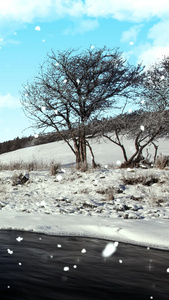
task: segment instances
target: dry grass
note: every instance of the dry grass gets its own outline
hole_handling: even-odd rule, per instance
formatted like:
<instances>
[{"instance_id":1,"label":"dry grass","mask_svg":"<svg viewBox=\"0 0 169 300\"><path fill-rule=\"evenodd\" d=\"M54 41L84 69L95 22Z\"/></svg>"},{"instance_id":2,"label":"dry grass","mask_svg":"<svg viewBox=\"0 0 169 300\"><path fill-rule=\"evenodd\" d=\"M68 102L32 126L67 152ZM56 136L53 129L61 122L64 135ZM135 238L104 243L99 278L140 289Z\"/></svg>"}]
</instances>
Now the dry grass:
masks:
<instances>
[{"instance_id":1,"label":"dry grass","mask_svg":"<svg viewBox=\"0 0 169 300\"><path fill-rule=\"evenodd\" d=\"M50 168L50 173L53 177L54 176L60 171L61 165L60 163L56 163L52 162Z\"/></svg>"},{"instance_id":2,"label":"dry grass","mask_svg":"<svg viewBox=\"0 0 169 300\"><path fill-rule=\"evenodd\" d=\"M169 156L164 155L160 154L160 156L158 156L155 163L155 167L161 169L165 169L168 165L169 167Z\"/></svg>"},{"instance_id":3,"label":"dry grass","mask_svg":"<svg viewBox=\"0 0 169 300\"><path fill-rule=\"evenodd\" d=\"M145 186L150 186L155 183L158 183L159 182L159 178L155 176L152 174L150 175L145 175L129 176L125 176L124 174L122 178L123 184L128 185L134 185L141 184Z\"/></svg>"},{"instance_id":4,"label":"dry grass","mask_svg":"<svg viewBox=\"0 0 169 300\"><path fill-rule=\"evenodd\" d=\"M105 195L107 200L114 200L114 195L118 193L117 189L116 189L113 187L106 187L108 188L104 188L96 191L98 194Z\"/></svg>"}]
</instances>

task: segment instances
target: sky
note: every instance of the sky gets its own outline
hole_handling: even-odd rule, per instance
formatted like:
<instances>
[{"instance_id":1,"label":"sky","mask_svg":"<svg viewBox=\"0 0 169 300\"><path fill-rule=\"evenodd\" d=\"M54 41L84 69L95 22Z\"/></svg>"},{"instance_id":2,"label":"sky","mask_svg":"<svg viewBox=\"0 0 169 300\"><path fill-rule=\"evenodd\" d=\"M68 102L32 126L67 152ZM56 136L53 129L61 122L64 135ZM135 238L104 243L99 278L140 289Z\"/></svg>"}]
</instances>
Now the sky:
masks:
<instances>
[{"instance_id":1,"label":"sky","mask_svg":"<svg viewBox=\"0 0 169 300\"><path fill-rule=\"evenodd\" d=\"M45 60L48 52L49 54L51 49L55 51L76 48L84 49L92 47L102 47L106 45L109 48L119 47L119 50L123 52L124 57L132 64L143 63L143 65L148 66L164 56L169 54L169 0L163 0L160 1L148 0L84 0L0 0L0 129L0 142L7 141L19 137L23 137L36 134L35 130L30 128L31 124L30 120L24 115L20 101L20 93L28 80L32 80L37 74L41 65Z\"/></svg>"}]
</instances>

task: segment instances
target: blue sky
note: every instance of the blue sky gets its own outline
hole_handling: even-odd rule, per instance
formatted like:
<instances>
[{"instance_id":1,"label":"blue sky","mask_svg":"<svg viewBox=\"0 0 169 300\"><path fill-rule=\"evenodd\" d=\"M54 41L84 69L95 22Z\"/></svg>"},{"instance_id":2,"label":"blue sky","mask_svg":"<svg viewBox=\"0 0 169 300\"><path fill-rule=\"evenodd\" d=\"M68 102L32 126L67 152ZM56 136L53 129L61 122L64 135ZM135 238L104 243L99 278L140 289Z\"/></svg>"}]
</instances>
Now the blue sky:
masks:
<instances>
[{"instance_id":1,"label":"blue sky","mask_svg":"<svg viewBox=\"0 0 169 300\"><path fill-rule=\"evenodd\" d=\"M163 0L159 1L149 0L77 0L0 0L0 129L0 142L32 134L37 134L31 129L27 129L31 124L24 114L19 99L19 93L22 89L22 85L33 78L37 73L40 65L44 62L47 54L51 49L56 50L64 50L70 48L79 48L84 49L92 46L101 47L105 45L110 48L119 47L123 54L132 64L136 64L141 61L147 66L163 56L169 54L169 0Z\"/></svg>"}]
</instances>

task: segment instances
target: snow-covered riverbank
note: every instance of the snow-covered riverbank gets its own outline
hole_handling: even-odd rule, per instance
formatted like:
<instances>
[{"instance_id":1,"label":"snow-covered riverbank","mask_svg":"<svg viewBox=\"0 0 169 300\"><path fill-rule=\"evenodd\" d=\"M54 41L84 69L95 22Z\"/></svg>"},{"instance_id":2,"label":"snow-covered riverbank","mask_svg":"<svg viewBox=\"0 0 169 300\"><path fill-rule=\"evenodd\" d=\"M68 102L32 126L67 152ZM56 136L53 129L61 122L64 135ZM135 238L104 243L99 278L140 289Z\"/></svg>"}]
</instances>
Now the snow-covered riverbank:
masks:
<instances>
[{"instance_id":1,"label":"snow-covered riverbank","mask_svg":"<svg viewBox=\"0 0 169 300\"><path fill-rule=\"evenodd\" d=\"M51 176L49 170L29 171L29 181L22 185L14 185L14 179L21 171L0 171L0 229L15 229L32 230L52 234L89 236L138 244L169 249L169 233L168 229L169 221L169 170L149 169L127 169L111 168L107 165L103 164L101 168L94 170L90 170L84 173L71 168L62 167L61 171L54 176ZM8 155L11 157L12 153L0 155L0 162ZM107 151L103 149L102 155L105 159ZM26 149L23 149L23 162L25 155ZM40 148L34 148L34 155L37 155L36 149ZM48 151L48 158L51 157ZM118 159L118 155L114 158Z\"/></svg>"}]
</instances>

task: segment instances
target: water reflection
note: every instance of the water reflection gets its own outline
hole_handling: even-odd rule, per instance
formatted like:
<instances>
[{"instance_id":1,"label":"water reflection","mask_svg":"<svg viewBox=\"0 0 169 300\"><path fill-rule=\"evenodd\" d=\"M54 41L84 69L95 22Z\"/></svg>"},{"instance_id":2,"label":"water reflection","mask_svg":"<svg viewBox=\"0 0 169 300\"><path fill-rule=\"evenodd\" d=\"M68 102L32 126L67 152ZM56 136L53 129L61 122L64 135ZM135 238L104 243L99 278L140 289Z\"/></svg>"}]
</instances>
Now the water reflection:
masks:
<instances>
[{"instance_id":1,"label":"water reflection","mask_svg":"<svg viewBox=\"0 0 169 300\"><path fill-rule=\"evenodd\" d=\"M167 270L169 267L169 260L168 251L163 251L128 245L119 243L117 248L111 256L105 257L102 254L108 241L103 240L74 237L46 236L48 235L14 231L0 231L0 287L1 299L15 299L19 300L34 299L71 299L73 300L80 299L150 299L158 300L168 299L169 285L169 274Z\"/></svg>"}]
</instances>

